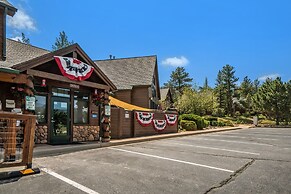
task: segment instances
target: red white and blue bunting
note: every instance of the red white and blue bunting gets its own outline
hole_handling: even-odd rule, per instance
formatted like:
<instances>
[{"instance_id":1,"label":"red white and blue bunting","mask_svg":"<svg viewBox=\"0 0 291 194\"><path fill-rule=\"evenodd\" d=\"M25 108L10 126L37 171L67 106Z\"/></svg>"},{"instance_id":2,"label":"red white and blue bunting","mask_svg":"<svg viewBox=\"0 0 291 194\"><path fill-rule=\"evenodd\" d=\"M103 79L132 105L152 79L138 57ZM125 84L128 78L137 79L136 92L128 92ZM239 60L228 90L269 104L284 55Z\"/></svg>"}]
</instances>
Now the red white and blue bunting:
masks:
<instances>
[{"instance_id":1,"label":"red white and blue bunting","mask_svg":"<svg viewBox=\"0 0 291 194\"><path fill-rule=\"evenodd\" d=\"M172 126L176 124L178 116L177 118L177 115L173 114L165 114L166 122L167 120L168 125Z\"/></svg>"},{"instance_id":2,"label":"red white and blue bunting","mask_svg":"<svg viewBox=\"0 0 291 194\"><path fill-rule=\"evenodd\" d=\"M142 112L136 112L136 118L140 125L141 124L143 126L148 126L152 123L154 115L154 113Z\"/></svg>"},{"instance_id":3,"label":"red white and blue bunting","mask_svg":"<svg viewBox=\"0 0 291 194\"><path fill-rule=\"evenodd\" d=\"M163 131L166 127L167 123L166 120L158 120L154 119L153 121L154 129L158 131Z\"/></svg>"},{"instance_id":4,"label":"red white and blue bunting","mask_svg":"<svg viewBox=\"0 0 291 194\"><path fill-rule=\"evenodd\" d=\"M80 81L88 79L91 75L94 69L93 67L87 64L82 62L79 60L74 58L66 57L54 56L56 62L62 74L72 80L75 80Z\"/></svg>"}]
</instances>

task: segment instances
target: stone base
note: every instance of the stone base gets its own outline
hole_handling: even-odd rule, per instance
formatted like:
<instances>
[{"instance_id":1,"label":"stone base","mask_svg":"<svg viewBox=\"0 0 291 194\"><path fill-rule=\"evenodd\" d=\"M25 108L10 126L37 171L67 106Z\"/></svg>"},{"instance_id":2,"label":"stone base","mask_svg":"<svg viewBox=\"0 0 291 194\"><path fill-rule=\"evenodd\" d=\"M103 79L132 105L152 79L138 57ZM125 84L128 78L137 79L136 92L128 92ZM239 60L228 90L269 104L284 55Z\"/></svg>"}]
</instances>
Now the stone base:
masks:
<instances>
[{"instance_id":1,"label":"stone base","mask_svg":"<svg viewBox=\"0 0 291 194\"><path fill-rule=\"evenodd\" d=\"M99 126L85 126L81 125L83 126L73 126L73 142L77 142L94 141L98 141L99 139Z\"/></svg>"},{"instance_id":2,"label":"stone base","mask_svg":"<svg viewBox=\"0 0 291 194\"><path fill-rule=\"evenodd\" d=\"M47 143L48 136L48 132L47 128L48 129L47 125L37 125L35 131L35 143L39 143L43 144Z\"/></svg>"}]
</instances>

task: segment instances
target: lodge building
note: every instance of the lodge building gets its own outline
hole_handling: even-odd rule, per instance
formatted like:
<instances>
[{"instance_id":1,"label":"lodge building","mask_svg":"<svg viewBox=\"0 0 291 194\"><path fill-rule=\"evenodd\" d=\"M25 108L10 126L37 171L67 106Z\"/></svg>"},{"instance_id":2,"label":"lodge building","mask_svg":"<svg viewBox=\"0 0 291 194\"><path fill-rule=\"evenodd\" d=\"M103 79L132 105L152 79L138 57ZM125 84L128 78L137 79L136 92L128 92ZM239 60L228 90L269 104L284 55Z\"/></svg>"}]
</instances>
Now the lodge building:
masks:
<instances>
[{"instance_id":1,"label":"lodge building","mask_svg":"<svg viewBox=\"0 0 291 194\"><path fill-rule=\"evenodd\" d=\"M37 118L37 123L35 131L35 143L64 144L76 142L93 141L110 141L111 133L114 134L118 128L110 128L110 121L112 126L119 126L120 118L124 119L126 123L130 123L126 129L130 131L130 135L123 137L142 136L143 133L136 124L150 117L152 124L154 117L150 111L157 108L160 95L158 76L157 61L156 56L115 60L92 61L82 48L77 43L53 52L6 38L6 15L13 16L17 10L9 3L5 0L0 0L0 50L1 54L0 67L0 112L12 112L24 114L35 114ZM115 107L123 110L125 114L119 116L119 120L110 119L111 113L111 108L109 103L110 99L114 102L120 102L136 105L136 110L143 110L141 107L147 108L148 113L132 113L127 121L127 111L126 107L119 106L120 103L115 103ZM170 124L167 132L165 122L156 120L156 126L162 126L165 133L170 132L177 132L177 125ZM114 71L105 68L116 66L115 62L122 64ZM114 78L114 74L125 75L117 79ZM109 98L109 92L115 96ZM161 113L160 119L164 118L164 114ZM168 115L169 117L178 118L174 115ZM125 66L130 67L125 71ZM153 134L145 131L148 135ZM133 83L128 83L129 79ZM143 130L148 130L149 126ZM121 72L127 72L126 75ZM138 67L139 71L135 71Z\"/></svg>"}]
</instances>

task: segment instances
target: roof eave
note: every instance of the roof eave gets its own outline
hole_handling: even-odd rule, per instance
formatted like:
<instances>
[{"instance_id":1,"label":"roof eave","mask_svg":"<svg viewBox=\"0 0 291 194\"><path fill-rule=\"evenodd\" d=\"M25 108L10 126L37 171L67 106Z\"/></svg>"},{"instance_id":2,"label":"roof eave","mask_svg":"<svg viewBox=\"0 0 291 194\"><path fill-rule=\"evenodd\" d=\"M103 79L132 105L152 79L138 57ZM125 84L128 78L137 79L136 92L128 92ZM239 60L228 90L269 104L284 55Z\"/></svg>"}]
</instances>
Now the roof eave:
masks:
<instances>
[{"instance_id":1,"label":"roof eave","mask_svg":"<svg viewBox=\"0 0 291 194\"><path fill-rule=\"evenodd\" d=\"M14 7L9 3L0 2L0 6L7 7L8 10L7 13L9 16L13 17L17 11L17 8Z\"/></svg>"}]
</instances>

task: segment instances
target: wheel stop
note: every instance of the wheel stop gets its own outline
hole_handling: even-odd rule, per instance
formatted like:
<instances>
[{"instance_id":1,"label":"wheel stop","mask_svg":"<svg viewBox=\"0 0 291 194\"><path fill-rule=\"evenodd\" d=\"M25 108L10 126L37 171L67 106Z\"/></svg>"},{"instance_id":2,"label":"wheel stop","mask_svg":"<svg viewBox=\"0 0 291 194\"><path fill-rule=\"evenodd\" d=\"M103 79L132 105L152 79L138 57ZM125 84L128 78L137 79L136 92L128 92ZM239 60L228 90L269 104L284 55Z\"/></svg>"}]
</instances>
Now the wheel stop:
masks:
<instances>
[{"instance_id":1,"label":"wheel stop","mask_svg":"<svg viewBox=\"0 0 291 194\"><path fill-rule=\"evenodd\" d=\"M0 180L4 180L14 178L30 175L36 174L40 173L40 169L38 168L30 168L26 169L17 171L4 172L0 173Z\"/></svg>"}]
</instances>

